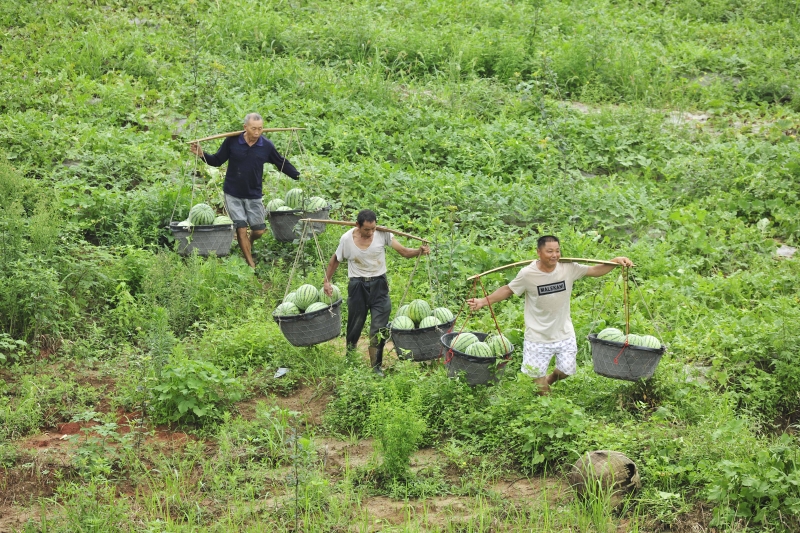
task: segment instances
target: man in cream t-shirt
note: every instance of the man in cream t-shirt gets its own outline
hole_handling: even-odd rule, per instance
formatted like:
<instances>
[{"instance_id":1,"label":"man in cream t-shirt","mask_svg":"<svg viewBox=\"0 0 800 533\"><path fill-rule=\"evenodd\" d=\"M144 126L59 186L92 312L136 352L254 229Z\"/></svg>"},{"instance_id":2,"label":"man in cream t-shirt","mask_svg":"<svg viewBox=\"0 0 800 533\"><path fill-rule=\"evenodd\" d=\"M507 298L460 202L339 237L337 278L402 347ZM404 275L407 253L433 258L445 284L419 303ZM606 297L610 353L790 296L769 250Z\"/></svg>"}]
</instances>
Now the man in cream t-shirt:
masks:
<instances>
[{"instance_id":1,"label":"man in cream t-shirt","mask_svg":"<svg viewBox=\"0 0 800 533\"><path fill-rule=\"evenodd\" d=\"M396 250L402 257L409 258L429 253L429 247L425 245L416 249L407 248L398 243L390 233L376 230L377 224L376 214L370 210L363 210L357 214L356 227L342 236L335 254L330 258L323 287L329 297L332 293L331 281L340 263L347 259L349 280L347 301L348 315L346 337L347 351L355 350L369 312L371 316L369 344L369 353L371 365L375 373L382 375L382 354L385 341L379 334L380 330L386 328L391 311L391 304L386 274L385 248L390 247Z\"/></svg>"},{"instance_id":2,"label":"man in cream t-shirt","mask_svg":"<svg viewBox=\"0 0 800 533\"><path fill-rule=\"evenodd\" d=\"M512 282L500 288L485 298L474 298L467 301L472 310L504 300L513 294L519 296L525 295L524 317L525 325L522 372L534 378L543 394L547 394L551 384L576 372L577 343L570 315L570 299L573 282L585 276L600 277L613 270L614 266L601 264L590 267L574 263L558 263L561 256L560 243L557 237L547 235L538 239L537 248L538 260L523 268ZM611 262L626 266L632 266L632 262L627 257L616 257ZM548 365L555 355L556 365L553 373L547 375Z\"/></svg>"}]
</instances>

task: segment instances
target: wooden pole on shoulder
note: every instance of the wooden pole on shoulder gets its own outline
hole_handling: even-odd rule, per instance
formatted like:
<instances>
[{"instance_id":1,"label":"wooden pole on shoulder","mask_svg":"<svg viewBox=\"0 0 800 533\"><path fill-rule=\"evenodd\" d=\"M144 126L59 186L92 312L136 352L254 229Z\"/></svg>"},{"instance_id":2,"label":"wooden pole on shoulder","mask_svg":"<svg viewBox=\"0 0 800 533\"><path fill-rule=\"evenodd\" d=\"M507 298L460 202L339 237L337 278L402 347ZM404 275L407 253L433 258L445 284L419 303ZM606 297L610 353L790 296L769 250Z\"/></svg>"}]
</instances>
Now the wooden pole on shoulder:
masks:
<instances>
[{"instance_id":1,"label":"wooden pole on shoulder","mask_svg":"<svg viewBox=\"0 0 800 533\"><path fill-rule=\"evenodd\" d=\"M348 221L342 221L326 219L301 219L302 222L321 223L344 226L355 227L357 223ZM431 241L407 233L381 226L376 226L376 230L387 232L397 235L402 236L421 241L421 242L428 243Z\"/></svg>"},{"instance_id":2,"label":"wooden pole on shoulder","mask_svg":"<svg viewBox=\"0 0 800 533\"><path fill-rule=\"evenodd\" d=\"M228 137L237 136L243 133L245 130L238 130L240 131L228 132L214 135L202 138L189 141L186 141L188 144ZM263 133L290 131L304 130L307 128L291 127L285 128L264 128Z\"/></svg>"},{"instance_id":3,"label":"wooden pole on shoulder","mask_svg":"<svg viewBox=\"0 0 800 533\"><path fill-rule=\"evenodd\" d=\"M493 273L517 266L527 265L537 260L535 259L529 259L501 266L467 278L468 281ZM602 264L615 266L620 266L620 264L609 261L585 258L560 258L558 262L567 263L580 263L582 262L596 264Z\"/></svg>"}]
</instances>

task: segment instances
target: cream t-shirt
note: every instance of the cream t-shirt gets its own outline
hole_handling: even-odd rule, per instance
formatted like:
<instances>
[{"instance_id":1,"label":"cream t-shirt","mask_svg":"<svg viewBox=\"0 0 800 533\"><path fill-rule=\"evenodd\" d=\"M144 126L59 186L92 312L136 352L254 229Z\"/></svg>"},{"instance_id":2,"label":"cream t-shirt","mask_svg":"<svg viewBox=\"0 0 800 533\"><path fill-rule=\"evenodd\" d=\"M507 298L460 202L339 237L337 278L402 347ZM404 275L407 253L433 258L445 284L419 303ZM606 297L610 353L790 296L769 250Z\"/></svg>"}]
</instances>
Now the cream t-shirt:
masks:
<instances>
[{"instance_id":1,"label":"cream t-shirt","mask_svg":"<svg viewBox=\"0 0 800 533\"><path fill-rule=\"evenodd\" d=\"M574 263L558 263L553 272L546 273L538 269L538 260L521 270L513 281L508 286L517 297L525 294L524 316L526 329L524 337L526 341L538 343L549 343L564 340L575 336L570 314L570 299L573 282L585 275L589 267Z\"/></svg>"},{"instance_id":2,"label":"cream t-shirt","mask_svg":"<svg viewBox=\"0 0 800 533\"><path fill-rule=\"evenodd\" d=\"M393 235L388 232L378 231L374 233L372 242L366 250L362 250L356 246L353 237L354 228L342 235L336 253L336 257L339 262L348 261L348 277L375 277L386 273L385 247L391 246Z\"/></svg>"}]
</instances>

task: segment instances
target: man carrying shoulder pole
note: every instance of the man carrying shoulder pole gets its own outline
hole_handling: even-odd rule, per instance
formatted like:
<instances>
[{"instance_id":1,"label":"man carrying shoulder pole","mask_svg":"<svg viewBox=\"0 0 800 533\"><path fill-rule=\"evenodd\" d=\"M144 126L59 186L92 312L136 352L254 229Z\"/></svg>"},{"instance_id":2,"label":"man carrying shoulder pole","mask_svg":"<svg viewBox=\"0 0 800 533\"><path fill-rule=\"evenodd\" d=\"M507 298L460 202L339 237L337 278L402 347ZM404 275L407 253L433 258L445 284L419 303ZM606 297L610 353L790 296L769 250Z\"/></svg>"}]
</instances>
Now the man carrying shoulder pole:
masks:
<instances>
[{"instance_id":1,"label":"man carrying shoulder pole","mask_svg":"<svg viewBox=\"0 0 800 533\"><path fill-rule=\"evenodd\" d=\"M356 227L346 232L341 238L337 249L331 258L326 273L323 288L326 295L331 296L333 291L331 284L334 275L340 263L347 259L349 280L347 301L348 315L346 334L347 351L355 350L369 312L371 316L371 323L369 333L369 353L371 367L376 374L383 375L381 367L385 338L378 334L387 326L391 311L391 304L386 274L385 247L390 247L397 251L402 257L411 258L430 253L429 247L425 245L415 249L403 247L389 232L376 230L377 218L373 211L366 209L357 214Z\"/></svg>"},{"instance_id":2,"label":"man carrying shoulder pole","mask_svg":"<svg viewBox=\"0 0 800 533\"><path fill-rule=\"evenodd\" d=\"M288 177L297 180L300 174L293 165L278 152L271 141L262 136L263 129L263 118L257 113L249 113L244 119L244 132L239 135L227 137L215 154L205 153L196 141L190 145L191 152L211 166L218 167L228 162L223 188L226 208L235 225L237 240L247 264L254 269L255 265L251 252L253 243L266 232L266 213L262 197L263 167L265 163L271 163ZM249 225L250 235L246 232Z\"/></svg>"},{"instance_id":3,"label":"man carrying shoulder pole","mask_svg":"<svg viewBox=\"0 0 800 533\"><path fill-rule=\"evenodd\" d=\"M560 263L561 254L560 243L557 237L548 235L538 239L537 246L538 260L523 268L512 282L498 289L487 297L467 299L470 310L477 310L489 304L504 300L513 295L521 296L525 294L524 318L525 326L522 372L532 377L539 386L541 394L548 394L552 384L577 372L577 344L570 314L570 298L573 282L585 276L600 277L612 271L616 265L600 264L589 267L575 263ZM626 257L616 257L609 262L624 266L633 266L631 260ZM556 365L553 372L547 376L548 365L555 355Z\"/></svg>"}]
</instances>

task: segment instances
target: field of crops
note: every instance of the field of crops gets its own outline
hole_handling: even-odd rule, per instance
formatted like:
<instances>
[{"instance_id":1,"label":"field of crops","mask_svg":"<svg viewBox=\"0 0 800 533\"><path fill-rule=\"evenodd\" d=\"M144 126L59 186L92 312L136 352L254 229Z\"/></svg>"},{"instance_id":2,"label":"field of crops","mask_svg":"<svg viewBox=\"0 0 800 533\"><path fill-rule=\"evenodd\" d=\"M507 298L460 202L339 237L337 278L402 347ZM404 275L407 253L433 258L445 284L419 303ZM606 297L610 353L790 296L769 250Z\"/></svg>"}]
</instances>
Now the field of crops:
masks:
<instances>
[{"instance_id":1,"label":"field of crops","mask_svg":"<svg viewBox=\"0 0 800 533\"><path fill-rule=\"evenodd\" d=\"M800 530L800 252L800 23L800 3L784 0L580 0L238 0L32 0L0 4L0 532L210 531L341 532L790 532ZM668 348L651 381L610 380L594 373L587 334L625 325L620 272L575 282L571 312L579 343L578 372L543 396L521 370L521 349L515 352L499 384L473 387L449 377L441 362L415 363L386 354L383 379L370 372L364 337L358 354L346 354L343 338L308 348L293 348L270 317L290 286L322 285L324 265L346 228L330 225L316 245L278 242L269 233L254 244L255 277L236 246L226 258L180 257L167 225L186 218L192 203L207 202L221 213L222 173L195 161L185 141L239 128L246 113L262 113L266 127L303 127L296 137L282 131L269 136L301 172L299 187L332 201L331 218L351 221L363 207L377 211L378 223L431 240L432 254L418 264L387 252L392 301L420 298L457 312L476 289L466 277L534 256L539 235L559 235L564 257L632 259L630 330L659 336ZM606 489L576 498L564 475L589 450L617 450L636 462L643 487L615 508ZM512 298L493 307L501 328L517 344L524 328L522 299ZM265 198L281 197L298 183L265 166ZM468 330L491 331L495 323L486 308L468 316ZM487 292L504 285L517 273L514 268L481 278ZM334 281L345 288L343 267Z\"/></svg>"}]
</instances>

